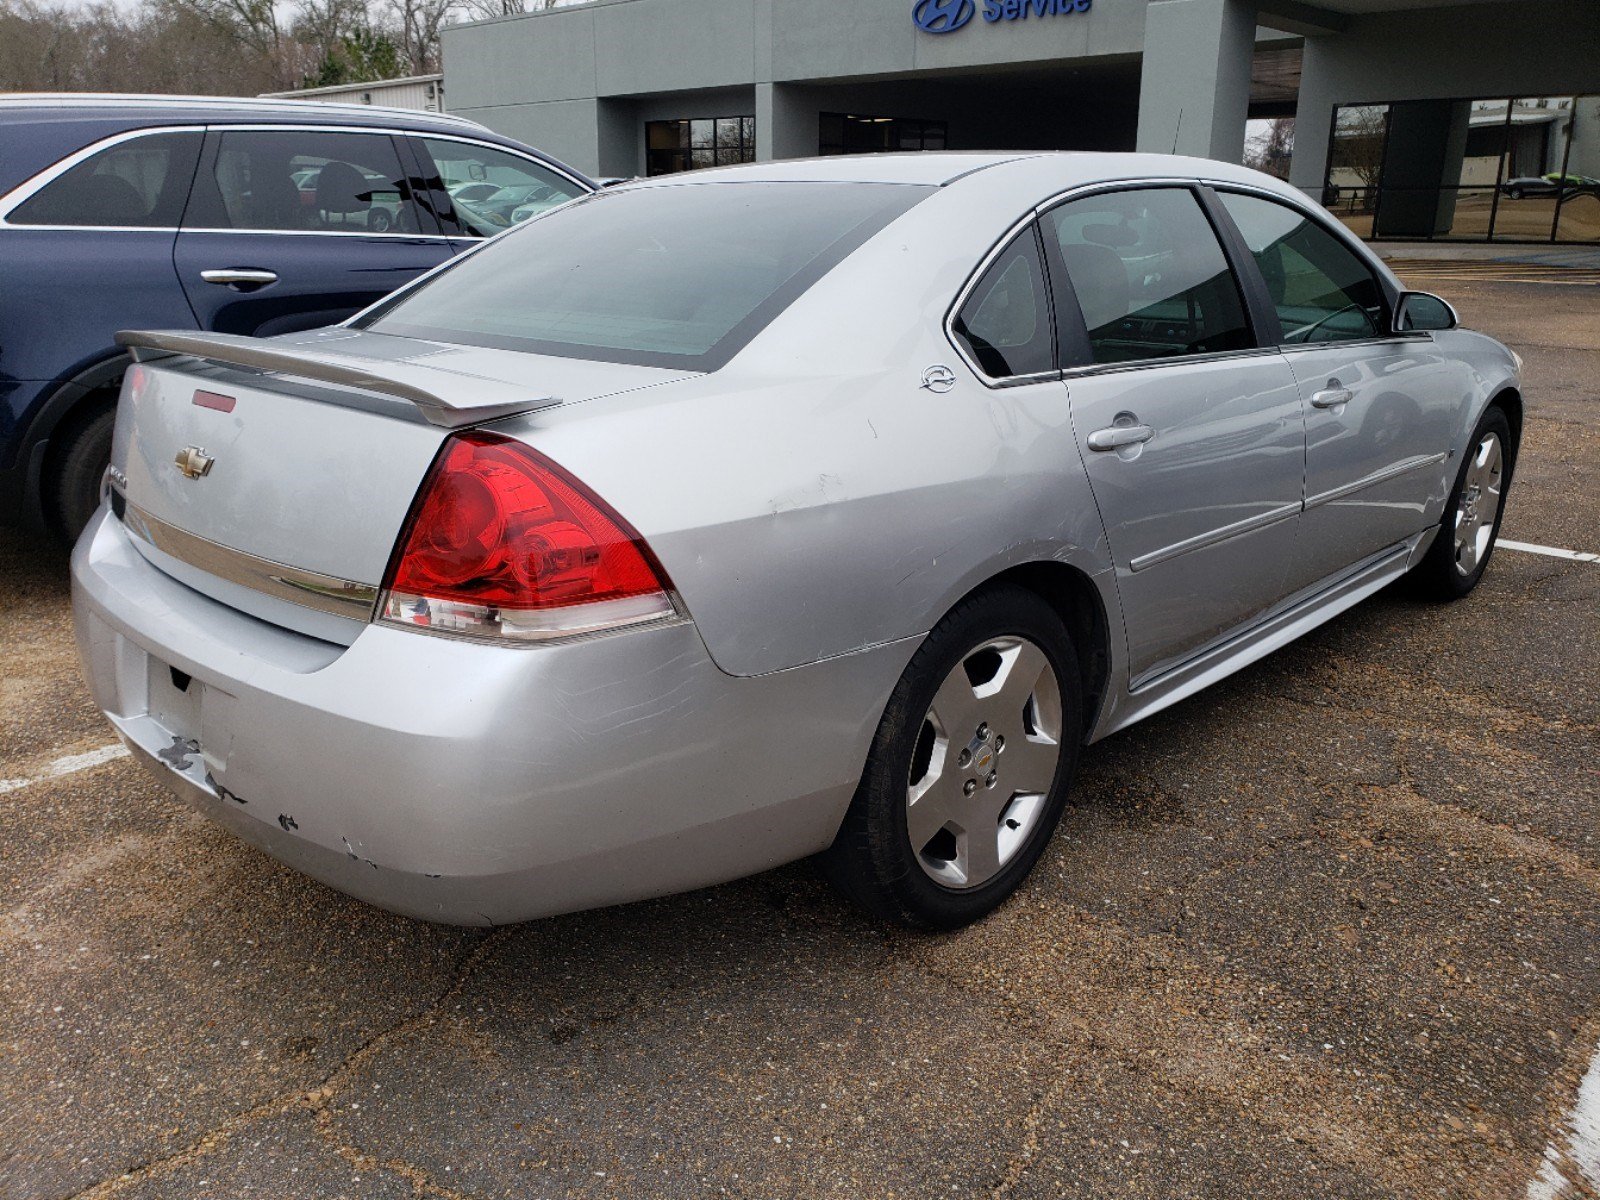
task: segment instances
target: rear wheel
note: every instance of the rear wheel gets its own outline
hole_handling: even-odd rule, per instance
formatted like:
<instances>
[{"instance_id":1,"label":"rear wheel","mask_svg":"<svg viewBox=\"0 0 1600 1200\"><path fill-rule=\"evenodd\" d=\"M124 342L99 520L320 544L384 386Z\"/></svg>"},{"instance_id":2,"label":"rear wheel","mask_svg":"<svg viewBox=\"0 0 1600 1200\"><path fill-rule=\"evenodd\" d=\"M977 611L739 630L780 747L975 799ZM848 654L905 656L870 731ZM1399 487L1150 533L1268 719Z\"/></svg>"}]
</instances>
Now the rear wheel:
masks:
<instances>
[{"instance_id":1,"label":"rear wheel","mask_svg":"<svg viewBox=\"0 0 1600 1200\"><path fill-rule=\"evenodd\" d=\"M56 443L44 495L45 515L52 528L68 542L75 541L98 506L101 482L109 465L115 416L115 400L109 399L69 419L70 425L53 439Z\"/></svg>"},{"instance_id":2,"label":"rear wheel","mask_svg":"<svg viewBox=\"0 0 1600 1200\"><path fill-rule=\"evenodd\" d=\"M1508 419L1499 407L1488 408L1474 431L1432 546L1414 571L1414 579L1423 594L1445 601L1463 598L1478 584L1487 566L1497 538L1514 457L1512 437Z\"/></svg>"},{"instance_id":3,"label":"rear wheel","mask_svg":"<svg viewBox=\"0 0 1600 1200\"><path fill-rule=\"evenodd\" d=\"M840 891L871 914L918 928L955 928L984 916L1014 891L1037 861L1061 816L1076 760L1082 725L1076 653L1061 622L1044 600L1024 589L1005 585L964 601L933 630L897 684L874 740L861 784L835 842L821 858L824 873Z\"/></svg>"}]
</instances>

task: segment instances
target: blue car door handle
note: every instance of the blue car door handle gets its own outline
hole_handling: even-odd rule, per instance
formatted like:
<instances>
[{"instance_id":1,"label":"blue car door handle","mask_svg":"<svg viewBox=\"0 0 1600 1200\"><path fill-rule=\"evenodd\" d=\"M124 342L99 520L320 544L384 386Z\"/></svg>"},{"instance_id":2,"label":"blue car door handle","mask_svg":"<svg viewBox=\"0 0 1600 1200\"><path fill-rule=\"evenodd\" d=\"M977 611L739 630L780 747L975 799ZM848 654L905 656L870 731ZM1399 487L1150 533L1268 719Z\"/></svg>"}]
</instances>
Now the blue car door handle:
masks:
<instances>
[{"instance_id":1,"label":"blue car door handle","mask_svg":"<svg viewBox=\"0 0 1600 1200\"><path fill-rule=\"evenodd\" d=\"M205 282L219 285L260 287L276 282L279 276L271 270L247 268L206 269L199 273Z\"/></svg>"}]
</instances>

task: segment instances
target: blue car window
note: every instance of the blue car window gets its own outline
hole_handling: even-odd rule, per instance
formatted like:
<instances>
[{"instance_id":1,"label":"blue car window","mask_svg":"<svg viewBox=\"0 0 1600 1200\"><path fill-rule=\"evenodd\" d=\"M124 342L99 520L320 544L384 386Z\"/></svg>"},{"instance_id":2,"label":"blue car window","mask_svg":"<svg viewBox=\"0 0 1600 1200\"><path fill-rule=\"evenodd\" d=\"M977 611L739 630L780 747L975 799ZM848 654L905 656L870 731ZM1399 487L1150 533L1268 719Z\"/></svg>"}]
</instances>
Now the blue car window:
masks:
<instances>
[{"instance_id":1,"label":"blue car window","mask_svg":"<svg viewBox=\"0 0 1600 1200\"><path fill-rule=\"evenodd\" d=\"M201 171L184 225L189 228L311 232L416 233L419 226L403 170L391 138L383 132L368 133L246 129L224 131L217 139L216 153Z\"/></svg>"},{"instance_id":2,"label":"blue car window","mask_svg":"<svg viewBox=\"0 0 1600 1200\"><path fill-rule=\"evenodd\" d=\"M136 228L176 228L188 193L200 147L199 131L154 133L123 140L78 163L16 208L6 219L13 225Z\"/></svg>"},{"instance_id":3,"label":"blue car window","mask_svg":"<svg viewBox=\"0 0 1600 1200\"><path fill-rule=\"evenodd\" d=\"M482 145L452 139L423 137L418 139L435 166L439 183L448 195L455 219L467 235L489 236L587 192L588 189L525 157Z\"/></svg>"}]
</instances>

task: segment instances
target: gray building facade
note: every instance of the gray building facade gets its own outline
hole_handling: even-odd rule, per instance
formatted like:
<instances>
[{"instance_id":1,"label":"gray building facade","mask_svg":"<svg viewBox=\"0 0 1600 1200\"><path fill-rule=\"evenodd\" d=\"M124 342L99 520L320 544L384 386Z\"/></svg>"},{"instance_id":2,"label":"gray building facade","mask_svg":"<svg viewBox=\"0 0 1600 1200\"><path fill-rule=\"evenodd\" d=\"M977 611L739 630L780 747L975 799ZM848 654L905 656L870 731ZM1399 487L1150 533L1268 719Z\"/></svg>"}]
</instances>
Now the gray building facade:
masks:
<instances>
[{"instance_id":1,"label":"gray building facade","mask_svg":"<svg viewBox=\"0 0 1600 1200\"><path fill-rule=\"evenodd\" d=\"M744 161L885 149L1047 149L1172 151L1263 164L1321 199L1365 237L1600 242L1600 0L954 0L817 0L803 7L774 0L594 0L445 29L444 66L450 108L599 175L632 176ZM1282 151L1292 121L1293 157Z\"/></svg>"}]
</instances>

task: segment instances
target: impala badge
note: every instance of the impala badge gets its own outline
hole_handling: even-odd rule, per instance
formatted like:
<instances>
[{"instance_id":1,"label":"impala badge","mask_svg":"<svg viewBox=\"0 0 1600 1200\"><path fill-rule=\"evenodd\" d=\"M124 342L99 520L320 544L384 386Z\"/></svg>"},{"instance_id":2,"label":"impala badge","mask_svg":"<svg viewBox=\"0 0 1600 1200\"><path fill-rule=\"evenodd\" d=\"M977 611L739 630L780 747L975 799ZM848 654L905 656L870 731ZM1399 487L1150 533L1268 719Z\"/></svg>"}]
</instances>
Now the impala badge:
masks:
<instances>
[{"instance_id":1,"label":"impala badge","mask_svg":"<svg viewBox=\"0 0 1600 1200\"><path fill-rule=\"evenodd\" d=\"M174 461L176 466L187 478L196 479L206 476L215 461L198 446L187 446L178 452Z\"/></svg>"}]
</instances>

